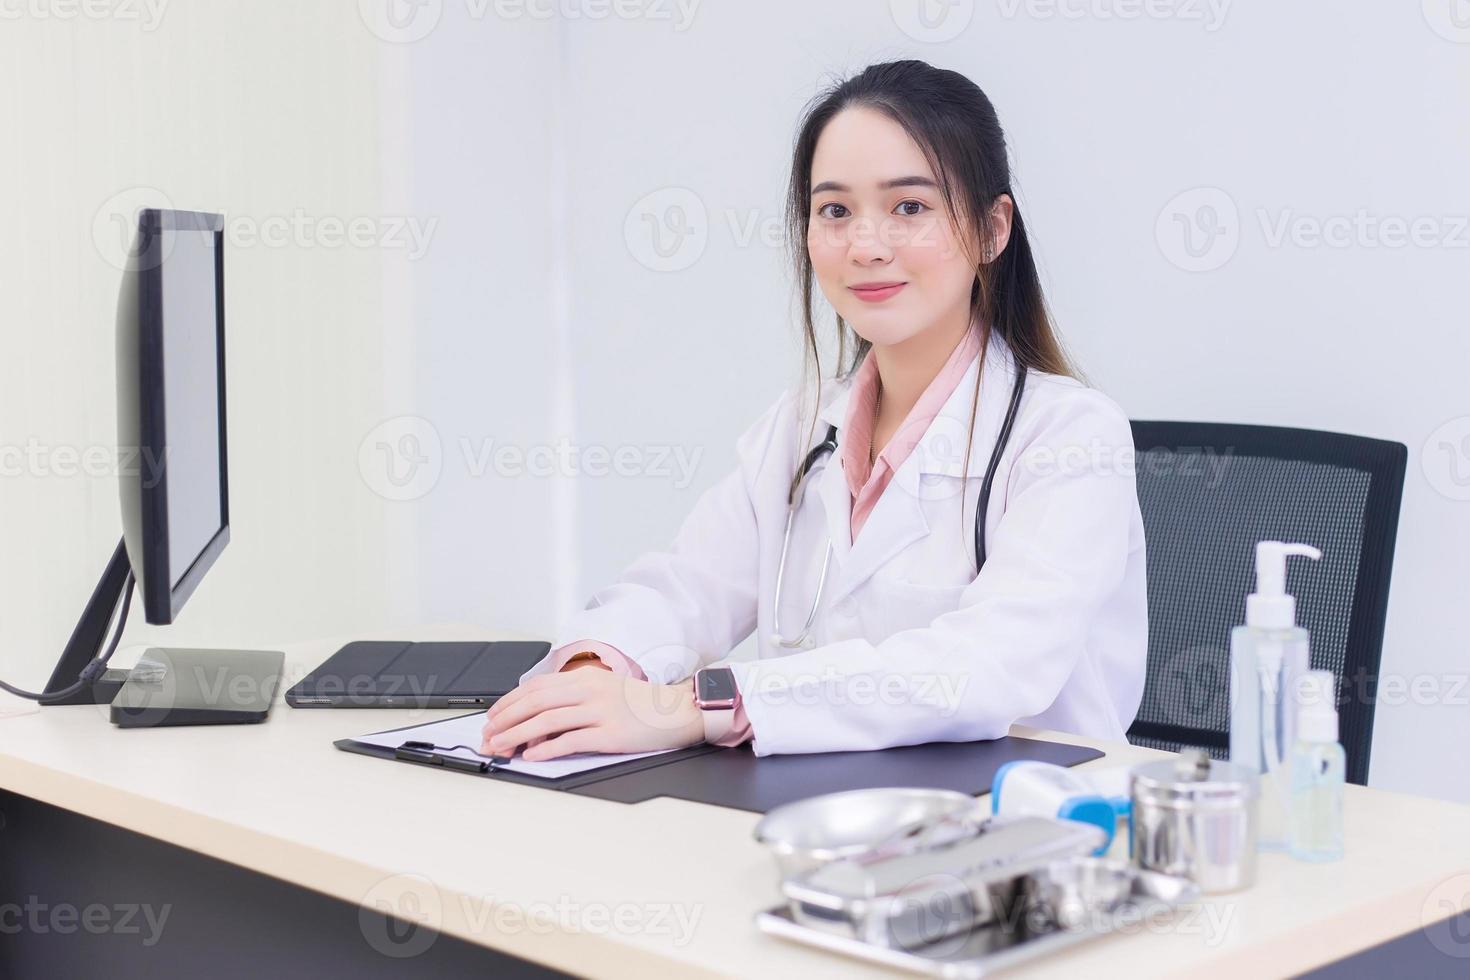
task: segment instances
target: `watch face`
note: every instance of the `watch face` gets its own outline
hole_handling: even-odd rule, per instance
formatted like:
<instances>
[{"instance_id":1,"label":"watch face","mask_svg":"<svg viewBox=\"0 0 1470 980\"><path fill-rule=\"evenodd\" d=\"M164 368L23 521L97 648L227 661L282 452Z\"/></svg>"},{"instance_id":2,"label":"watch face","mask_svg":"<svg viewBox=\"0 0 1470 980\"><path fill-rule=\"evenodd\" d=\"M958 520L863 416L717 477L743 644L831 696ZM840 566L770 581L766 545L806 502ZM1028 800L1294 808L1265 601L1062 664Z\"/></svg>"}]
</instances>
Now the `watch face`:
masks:
<instances>
[{"instance_id":1,"label":"watch face","mask_svg":"<svg viewBox=\"0 0 1470 980\"><path fill-rule=\"evenodd\" d=\"M698 701L705 702L731 701L736 697L737 687L733 673L729 668L708 668L700 671L696 674Z\"/></svg>"}]
</instances>

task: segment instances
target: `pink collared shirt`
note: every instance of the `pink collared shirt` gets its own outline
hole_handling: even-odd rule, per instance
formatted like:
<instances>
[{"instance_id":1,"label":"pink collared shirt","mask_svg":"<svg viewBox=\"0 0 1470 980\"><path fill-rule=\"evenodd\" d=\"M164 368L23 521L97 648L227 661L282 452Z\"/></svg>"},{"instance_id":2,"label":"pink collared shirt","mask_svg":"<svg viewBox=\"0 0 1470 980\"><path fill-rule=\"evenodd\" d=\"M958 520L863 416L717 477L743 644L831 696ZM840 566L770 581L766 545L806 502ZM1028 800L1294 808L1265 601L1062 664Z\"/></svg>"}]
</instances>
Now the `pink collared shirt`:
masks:
<instances>
[{"instance_id":1,"label":"pink collared shirt","mask_svg":"<svg viewBox=\"0 0 1470 980\"><path fill-rule=\"evenodd\" d=\"M972 326L963 336L935 377L926 388L870 467L869 457L874 425L874 407L878 396L879 378L876 360L871 349L855 373L843 431L841 464L852 499L851 516L851 537L854 541L896 471L908 458L954 391L981 347L980 331Z\"/></svg>"},{"instance_id":2,"label":"pink collared shirt","mask_svg":"<svg viewBox=\"0 0 1470 980\"><path fill-rule=\"evenodd\" d=\"M871 349L854 375L844 422L840 461L852 500L850 525L852 540L856 538L897 469L905 462L959 383L981 348L980 331L972 324L871 466L868 460L873 432L873 416L879 381L877 364ZM571 657L580 652L591 651L615 673L648 679L636 662L608 644L592 640L579 640L559 647L551 653L551 671L561 671ZM704 711L706 741L721 746L740 745L754 736L743 705L738 702L733 711Z\"/></svg>"}]
</instances>

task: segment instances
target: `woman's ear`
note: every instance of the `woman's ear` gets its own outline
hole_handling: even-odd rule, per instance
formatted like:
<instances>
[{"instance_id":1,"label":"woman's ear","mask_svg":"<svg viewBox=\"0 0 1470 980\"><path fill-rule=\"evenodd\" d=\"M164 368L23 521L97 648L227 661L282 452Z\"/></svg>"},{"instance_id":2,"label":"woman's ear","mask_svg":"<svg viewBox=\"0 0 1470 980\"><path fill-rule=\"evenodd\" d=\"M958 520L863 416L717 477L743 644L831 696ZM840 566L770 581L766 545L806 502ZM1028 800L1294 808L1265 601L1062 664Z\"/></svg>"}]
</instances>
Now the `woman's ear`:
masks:
<instances>
[{"instance_id":1,"label":"woman's ear","mask_svg":"<svg viewBox=\"0 0 1470 980\"><path fill-rule=\"evenodd\" d=\"M1014 208L1013 199L1007 194L1001 194L996 197L989 210L991 233L990 240L985 243L983 253L983 260L987 264L1003 253L1008 243L1011 231Z\"/></svg>"}]
</instances>

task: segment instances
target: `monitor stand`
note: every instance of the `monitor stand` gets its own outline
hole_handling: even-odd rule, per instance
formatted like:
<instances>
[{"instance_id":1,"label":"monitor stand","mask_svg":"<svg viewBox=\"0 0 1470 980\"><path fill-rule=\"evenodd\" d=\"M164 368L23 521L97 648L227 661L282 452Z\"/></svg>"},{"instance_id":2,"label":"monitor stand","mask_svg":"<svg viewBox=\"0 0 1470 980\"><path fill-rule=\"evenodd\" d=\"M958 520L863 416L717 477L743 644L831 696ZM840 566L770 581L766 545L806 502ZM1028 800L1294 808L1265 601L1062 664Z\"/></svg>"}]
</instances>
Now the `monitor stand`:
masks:
<instances>
[{"instance_id":1,"label":"monitor stand","mask_svg":"<svg viewBox=\"0 0 1470 980\"><path fill-rule=\"evenodd\" d=\"M44 693L63 690L75 683L84 667L102 652L112 617L124 593L130 567L124 540L120 540L88 602L45 688ZM64 699L41 701L45 705L111 704L130 675L129 670L109 668L89 687L85 687Z\"/></svg>"},{"instance_id":2,"label":"monitor stand","mask_svg":"<svg viewBox=\"0 0 1470 980\"><path fill-rule=\"evenodd\" d=\"M149 727L171 725L249 723L263 721L279 687L284 657L280 651L236 650L180 650L149 648L136 669L109 668L91 684L64 698L41 701L43 705L112 705L111 720L122 727ZM114 613L126 592L130 567L124 540L120 540L85 608L43 692L62 691L76 682L84 668L103 652Z\"/></svg>"}]
</instances>

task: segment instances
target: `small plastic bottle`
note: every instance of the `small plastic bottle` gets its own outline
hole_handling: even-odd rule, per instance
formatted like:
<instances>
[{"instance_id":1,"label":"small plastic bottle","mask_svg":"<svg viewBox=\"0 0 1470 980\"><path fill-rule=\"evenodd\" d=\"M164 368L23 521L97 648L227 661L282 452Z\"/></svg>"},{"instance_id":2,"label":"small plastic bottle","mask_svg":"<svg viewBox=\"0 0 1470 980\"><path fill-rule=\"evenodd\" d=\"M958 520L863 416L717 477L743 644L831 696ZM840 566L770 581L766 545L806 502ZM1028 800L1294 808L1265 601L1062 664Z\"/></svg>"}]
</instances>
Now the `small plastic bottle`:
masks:
<instances>
[{"instance_id":1,"label":"small plastic bottle","mask_svg":"<svg viewBox=\"0 0 1470 980\"><path fill-rule=\"evenodd\" d=\"M1300 704L1291 767L1292 788L1290 811L1290 853L1298 859L1316 862L1337 860L1343 856L1343 798L1345 778L1345 753L1338 741L1338 717L1335 702L1335 677L1331 671L1311 670L1303 677L1299 691Z\"/></svg>"}]
</instances>

